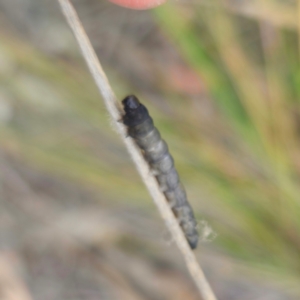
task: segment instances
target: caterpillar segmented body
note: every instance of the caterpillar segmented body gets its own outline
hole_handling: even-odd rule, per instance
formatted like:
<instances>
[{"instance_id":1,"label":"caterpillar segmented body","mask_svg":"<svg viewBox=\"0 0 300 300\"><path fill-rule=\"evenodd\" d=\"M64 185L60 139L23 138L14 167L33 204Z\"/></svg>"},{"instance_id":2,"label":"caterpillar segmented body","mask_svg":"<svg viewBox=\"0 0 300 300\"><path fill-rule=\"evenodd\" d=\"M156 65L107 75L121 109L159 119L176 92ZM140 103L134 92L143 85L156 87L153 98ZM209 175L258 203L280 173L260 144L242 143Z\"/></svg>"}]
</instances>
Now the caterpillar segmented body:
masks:
<instances>
[{"instance_id":1,"label":"caterpillar segmented body","mask_svg":"<svg viewBox=\"0 0 300 300\"><path fill-rule=\"evenodd\" d=\"M196 228L196 221L191 207L188 202L185 190L181 183L177 172L174 166L174 162L173 158L170 154L166 142L161 138L160 134L154 125L146 107L142 104L139 101L135 96L131 95L126 97L122 102L124 108L125 114L123 117L123 123L128 127L128 135L132 137L140 148L152 171L153 171L161 189L165 195L184 233L189 244L192 249L196 248L198 240L198 234Z\"/></svg>"}]
</instances>

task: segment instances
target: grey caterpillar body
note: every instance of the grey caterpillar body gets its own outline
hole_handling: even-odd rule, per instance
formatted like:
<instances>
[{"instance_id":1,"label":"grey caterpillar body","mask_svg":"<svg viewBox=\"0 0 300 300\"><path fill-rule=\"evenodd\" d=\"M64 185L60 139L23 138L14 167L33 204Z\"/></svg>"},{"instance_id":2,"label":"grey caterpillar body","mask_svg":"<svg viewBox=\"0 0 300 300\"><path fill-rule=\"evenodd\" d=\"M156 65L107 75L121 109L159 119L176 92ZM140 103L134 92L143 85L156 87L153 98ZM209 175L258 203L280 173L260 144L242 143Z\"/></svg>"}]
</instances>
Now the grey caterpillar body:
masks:
<instances>
[{"instance_id":1,"label":"grey caterpillar body","mask_svg":"<svg viewBox=\"0 0 300 300\"><path fill-rule=\"evenodd\" d=\"M161 138L160 134L154 125L146 107L142 104L139 101L135 96L131 95L126 97L122 102L124 108L125 114L123 117L123 123L128 127L128 135L132 137L140 148L143 154L155 176L171 207L173 212L177 218L189 244L192 249L196 248L198 241L198 234L196 228L197 224L191 207L188 203L186 193L181 183L177 172L174 166L174 161L169 152L166 142Z\"/></svg>"}]
</instances>

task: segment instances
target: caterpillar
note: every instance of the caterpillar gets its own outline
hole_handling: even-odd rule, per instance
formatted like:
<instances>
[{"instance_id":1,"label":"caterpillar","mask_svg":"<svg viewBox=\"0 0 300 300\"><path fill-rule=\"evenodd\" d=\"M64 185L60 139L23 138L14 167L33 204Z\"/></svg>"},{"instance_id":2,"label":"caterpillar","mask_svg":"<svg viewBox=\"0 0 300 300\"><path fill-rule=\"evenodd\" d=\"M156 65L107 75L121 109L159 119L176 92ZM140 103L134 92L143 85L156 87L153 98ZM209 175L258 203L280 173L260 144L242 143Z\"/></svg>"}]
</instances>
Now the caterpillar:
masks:
<instances>
[{"instance_id":1,"label":"caterpillar","mask_svg":"<svg viewBox=\"0 0 300 300\"><path fill-rule=\"evenodd\" d=\"M179 176L174 166L174 160L169 152L167 144L161 137L150 116L146 107L140 103L135 95L128 96L122 101L123 107L125 113L122 120L128 131L128 135L133 138L135 142L141 150L144 157L148 163L155 176L157 181L169 204L180 225L191 248L194 249L197 247L198 239L198 233L196 229L197 224L191 207L188 202L186 193L184 188L180 181Z\"/></svg>"}]
</instances>

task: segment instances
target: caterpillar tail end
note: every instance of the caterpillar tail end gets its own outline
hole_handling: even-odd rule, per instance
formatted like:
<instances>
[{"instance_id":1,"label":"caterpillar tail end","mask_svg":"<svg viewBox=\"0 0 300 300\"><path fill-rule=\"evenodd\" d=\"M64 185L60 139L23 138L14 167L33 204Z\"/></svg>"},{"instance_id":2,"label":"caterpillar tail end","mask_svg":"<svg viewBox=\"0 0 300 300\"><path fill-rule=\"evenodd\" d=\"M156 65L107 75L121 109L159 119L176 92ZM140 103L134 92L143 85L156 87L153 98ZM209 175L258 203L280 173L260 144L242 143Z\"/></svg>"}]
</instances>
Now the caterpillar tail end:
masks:
<instances>
[{"instance_id":1,"label":"caterpillar tail end","mask_svg":"<svg viewBox=\"0 0 300 300\"><path fill-rule=\"evenodd\" d=\"M198 235L194 236L188 236L186 237L189 244L192 250L196 249L197 248L198 240Z\"/></svg>"}]
</instances>

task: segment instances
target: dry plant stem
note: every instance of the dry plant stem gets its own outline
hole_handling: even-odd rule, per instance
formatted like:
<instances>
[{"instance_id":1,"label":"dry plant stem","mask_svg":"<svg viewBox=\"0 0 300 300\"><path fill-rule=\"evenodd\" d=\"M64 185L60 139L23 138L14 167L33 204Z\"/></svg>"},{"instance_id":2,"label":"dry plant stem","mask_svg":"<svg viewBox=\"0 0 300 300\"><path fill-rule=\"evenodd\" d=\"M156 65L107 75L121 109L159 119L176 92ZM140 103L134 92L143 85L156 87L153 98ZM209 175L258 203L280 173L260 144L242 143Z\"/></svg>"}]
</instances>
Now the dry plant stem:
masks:
<instances>
[{"instance_id":1,"label":"dry plant stem","mask_svg":"<svg viewBox=\"0 0 300 300\"><path fill-rule=\"evenodd\" d=\"M174 239L184 258L190 273L201 295L203 300L217 300L207 281L200 266L197 261L195 256L188 244L184 235L172 211L167 202L166 198L160 190L157 182L154 176L152 175L148 165L144 159L140 151L131 138L127 137L126 128L120 121L122 117L122 111L118 102L90 42L83 28L75 10L69 0L58 0L65 17L71 28L79 45L84 58L103 98L108 111L112 118L113 124L122 138L145 184Z\"/></svg>"}]
</instances>

